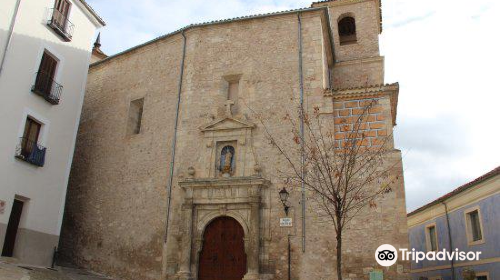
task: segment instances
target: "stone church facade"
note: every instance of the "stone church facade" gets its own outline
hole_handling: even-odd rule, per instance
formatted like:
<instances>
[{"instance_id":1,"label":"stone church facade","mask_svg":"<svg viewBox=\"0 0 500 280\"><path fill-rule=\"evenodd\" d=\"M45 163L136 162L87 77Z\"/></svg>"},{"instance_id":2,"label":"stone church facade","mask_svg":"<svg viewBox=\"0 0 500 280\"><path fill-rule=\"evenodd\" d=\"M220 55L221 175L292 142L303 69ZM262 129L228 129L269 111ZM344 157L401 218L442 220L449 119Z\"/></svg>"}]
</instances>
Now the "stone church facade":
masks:
<instances>
[{"instance_id":1,"label":"stone church facade","mask_svg":"<svg viewBox=\"0 0 500 280\"><path fill-rule=\"evenodd\" d=\"M302 87L306 112L318 107L321 114L339 124L339 117L348 118L368 100L377 99L377 104L370 113L367 129L374 137L390 134L396 122L398 84L384 84L384 58L379 54L378 37L381 31L381 6L378 0L340 0L314 3L311 8L234 19L189 26L95 63L91 65L69 186L60 249L60 260L126 279L213 279L213 270L231 268L226 279L288 279L288 238L291 245L291 279L335 279L335 237L332 224L321 222L313 205L306 200L305 227L303 232L300 190L289 189L293 227L280 227L279 219L285 216L278 193L285 185L277 170L287 164L268 140L256 114L265 119L267 129L280 138L290 138L290 131L282 122L283 115L296 109ZM394 174L399 177L392 192L379 198L378 207L364 210L353 222L344 239L344 279L368 279L371 271L381 271L386 279L408 279L408 264L403 262L383 270L374 259L375 248L385 243L404 248L408 247L404 187L401 163ZM400 152L394 148L392 158L397 162L401 160ZM342 132L339 125L338 140L342 142Z\"/></svg>"}]
</instances>

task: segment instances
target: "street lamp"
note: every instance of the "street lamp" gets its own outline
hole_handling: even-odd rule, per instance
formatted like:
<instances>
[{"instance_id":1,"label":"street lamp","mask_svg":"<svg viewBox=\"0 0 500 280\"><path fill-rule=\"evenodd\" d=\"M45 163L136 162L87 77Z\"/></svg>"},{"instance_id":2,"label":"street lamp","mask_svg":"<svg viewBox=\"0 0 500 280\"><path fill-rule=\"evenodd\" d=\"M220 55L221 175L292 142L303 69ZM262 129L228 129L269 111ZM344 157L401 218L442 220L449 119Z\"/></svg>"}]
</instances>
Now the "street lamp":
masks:
<instances>
[{"instance_id":1,"label":"street lamp","mask_svg":"<svg viewBox=\"0 0 500 280\"><path fill-rule=\"evenodd\" d=\"M288 207L287 202L289 195L289 194L285 187L283 187L283 188L279 193L280 199L284 207L284 209L286 216L288 216L289 206Z\"/></svg>"},{"instance_id":2,"label":"street lamp","mask_svg":"<svg viewBox=\"0 0 500 280\"><path fill-rule=\"evenodd\" d=\"M283 205L286 216L288 216L289 206L287 203L289 197L289 193L284 186L279 192L279 196L281 201ZM288 280L292 279L291 278L291 249L290 238L290 234L288 234Z\"/></svg>"}]
</instances>

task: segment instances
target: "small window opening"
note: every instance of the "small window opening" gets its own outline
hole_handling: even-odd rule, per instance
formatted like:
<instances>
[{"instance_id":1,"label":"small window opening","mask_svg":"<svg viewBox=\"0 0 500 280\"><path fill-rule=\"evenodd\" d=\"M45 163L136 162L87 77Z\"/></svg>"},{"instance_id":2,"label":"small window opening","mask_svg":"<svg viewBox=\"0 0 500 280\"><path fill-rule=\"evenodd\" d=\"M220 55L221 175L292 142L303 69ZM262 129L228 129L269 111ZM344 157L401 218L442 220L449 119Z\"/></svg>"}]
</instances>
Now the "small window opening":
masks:
<instances>
[{"instance_id":1,"label":"small window opening","mask_svg":"<svg viewBox=\"0 0 500 280\"><path fill-rule=\"evenodd\" d=\"M231 114L236 114L238 110L238 106L237 102L239 97L239 80L228 81L228 95L227 99L233 102L231 108L230 107Z\"/></svg>"},{"instance_id":2,"label":"small window opening","mask_svg":"<svg viewBox=\"0 0 500 280\"><path fill-rule=\"evenodd\" d=\"M128 135L139 134L141 129L141 125L143 110L144 98L140 98L142 99L138 99L131 101L129 109L128 117L127 134Z\"/></svg>"},{"instance_id":3,"label":"small window opening","mask_svg":"<svg viewBox=\"0 0 500 280\"><path fill-rule=\"evenodd\" d=\"M352 17L343 17L338 23L338 28L340 45L342 45L356 43L357 39L356 34L356 30L355 19Z\"/></svg>"},{"instance_id":4,"label":"small window opening","mask_svg":"<svg viewBox=\"0 0 500 280\"><path fill-rule=\"evenodd\" d=\"M478 210L475 210L471 212L467 213L469 225L471 233L472 240L473 242L482 240L482 233L481 229L479 213Z\"/></svg>"},{"instance_id":5,"label":"small window opening","mask_svg":"<svg viewBox=\"0 0 500 280\"><path fill-rule=\"evenodd\" d=\"M437 239L436 228L434 225L432 226L427 227L427 238L428 242L427 243L428 247L428 251L437 251Z\"/></svg>"}]
</instances>

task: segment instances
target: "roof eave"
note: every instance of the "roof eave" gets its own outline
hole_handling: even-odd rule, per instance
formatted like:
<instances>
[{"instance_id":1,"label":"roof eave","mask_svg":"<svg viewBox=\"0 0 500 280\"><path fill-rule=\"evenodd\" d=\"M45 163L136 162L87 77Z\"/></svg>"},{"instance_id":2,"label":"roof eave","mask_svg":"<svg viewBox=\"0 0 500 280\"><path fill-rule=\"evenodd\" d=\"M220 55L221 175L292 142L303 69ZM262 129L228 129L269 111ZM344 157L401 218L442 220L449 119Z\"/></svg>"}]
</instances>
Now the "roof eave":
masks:
<instances>
[{"instance_id":1,"label":"roof eave","mask_svg":"<svg viewBox=\"0 0 500 280\"><path fill-rule=\"evenodd\" d=\"M327 7L315 7L313 8L304 8L271 13L246 16L222 20L218 20L214 21L201 23L197 24L191 24L172 32L161 36L146 42L110 56L100 61L94 63L90 65L90 68L94 67L98 65L102 64L115 58L143 47L154 43L164 39L194 28L223 24L234 22L263 18L282 15L292 14L300 12L307 12L325 10Z\"/></svg>"},{"instance_id":2,"label":"roof eave","mask_svg":"<svg viewBox=\"0 0 500 280\"><path fill-rule=\"evenodd\" d=\"M483 175L459 187L437 199L427 204L426 204L407 214L407 218L421 212L427 209L440 203L444 202L461 193L472 188L485 181L495 176L500 175L500 166Z\"/></svg>"},{"instance_id":3,"label":"roof eave","mask_svg":"<svg viewBox=\"0 0 500 280\"><path fill-rule=\"evenodd\" d=\"M80 3L83 8L82 10L84 10L87 14L94 22L98 27L102 27L106 26L106 23L104 21L89 4L84 0L79 0L74 2Z\"/></svg>"}]
</instances>

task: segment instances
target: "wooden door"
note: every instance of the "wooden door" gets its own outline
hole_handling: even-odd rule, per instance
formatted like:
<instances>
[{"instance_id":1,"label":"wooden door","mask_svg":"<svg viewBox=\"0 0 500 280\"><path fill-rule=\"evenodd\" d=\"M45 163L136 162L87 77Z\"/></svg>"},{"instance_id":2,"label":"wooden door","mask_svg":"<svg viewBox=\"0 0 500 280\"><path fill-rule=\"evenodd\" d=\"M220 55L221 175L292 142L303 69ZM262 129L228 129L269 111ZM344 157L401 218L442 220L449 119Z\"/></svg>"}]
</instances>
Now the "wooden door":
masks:
<instances>
[{"instance_id":1,"label":"wooden door","mask_svg":"<svg viewBox=\"0 0 500 280\"><path fill-rule=\"evenodd\" d=\"M244 232L242 227L235 219L228 217L221 217L212 221L206 228L204 234L203 248L200 254L198 280L241 280L247 271L247 266L246 255L244 249Z\"/></svg>"},{"instance_id":2,"label":"wooden door","mask_svg":"<svg viewBox=\"0 0 500 280\"><path fill-rule=\"evenodd\" d=\"M2 252L2 256L12 257L14 249L18 228L21 217L23 206L24 203L22 201L15 199L13 205L6 231L3 248Z\"/></svg>"}]
</instances>

